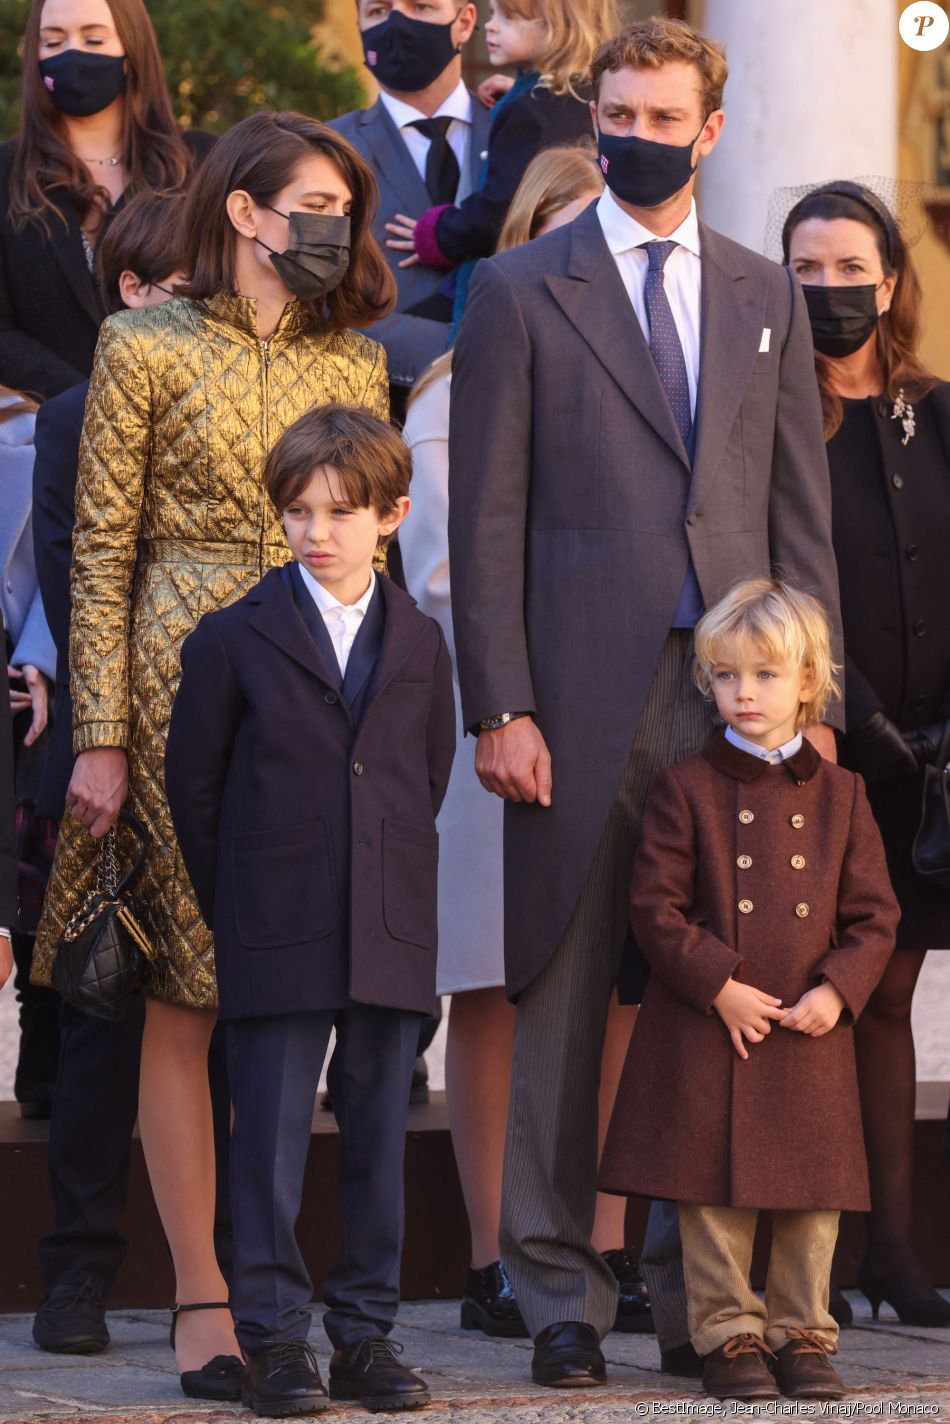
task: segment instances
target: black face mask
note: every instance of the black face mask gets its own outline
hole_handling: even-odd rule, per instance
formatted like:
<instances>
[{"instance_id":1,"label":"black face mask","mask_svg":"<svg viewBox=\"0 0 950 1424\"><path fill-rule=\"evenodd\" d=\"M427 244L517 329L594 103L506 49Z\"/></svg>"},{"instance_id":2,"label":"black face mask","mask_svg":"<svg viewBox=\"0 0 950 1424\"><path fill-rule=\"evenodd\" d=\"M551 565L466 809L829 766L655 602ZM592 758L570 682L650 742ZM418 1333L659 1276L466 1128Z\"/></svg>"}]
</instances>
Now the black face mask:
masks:
<instances>
[{"instance_id":1,"label":"black face mask","mask_svg":"<svg viewBox=\"0 0 950 1424\"><path fill-rule=\"evenodd\" d=\"M437 79L460 50L452 41L451 31L459 12L447 25L411 19L399 11L392 11L385 21L363 31L361 35L366 63L380 84L398 93L413 93L425 89Z\"/></svg>"},{"instance_id":2,"label":"black face mask","mask_svg":"<svg viewBox=\"0 0 950 1424\"><path fill-rule=\"evenodd\" d=\"M877 286L870 284L855 286L827 286L802 284L810 321L814 346L817 351L830 357L845 357L859 350L876 330L878 319L876 299Z\"/></svg>"},{"instance_id":3,"label":"black face mask","mask_svg":"<svg viewBox=\"0 0 950 1424\"><path fill-rule=\"evenodd\" d=\"M692 150L699 133L686 146L665 144L632 136L607 135L601 130L599 134L599 151L600 163L607 185L618 198L636 207L651 208L660 205L684 187L696 170L691 163Z\"/></svg>"},{"instance_id":4,"label":"black face mask","mask_svg":"<svg viewBox=\"0 0 950 1424\"><path fill-rule=\"evenodd\" d=\"M71 49L39 61L39 68L43 83L57 109L64 114L75 117L85 117L101 112L116 100L126 89L125 56L114 56Z\"/></svg>"},{"instance_id":5,"label":"black face mask","mask_svg":"<svg viewBox=\"0 0 950 1424\"><path fill-rule=\"evenodd\" d=\"M286 286L295 296L304 301L315 301L340 286L348 267L350 256L350 217L296 211L286 215L265 203L270 210L289 220L288 247L280 254L259 239L255 239L269 252L271 261Z\"/></svg>"}]
</instances>

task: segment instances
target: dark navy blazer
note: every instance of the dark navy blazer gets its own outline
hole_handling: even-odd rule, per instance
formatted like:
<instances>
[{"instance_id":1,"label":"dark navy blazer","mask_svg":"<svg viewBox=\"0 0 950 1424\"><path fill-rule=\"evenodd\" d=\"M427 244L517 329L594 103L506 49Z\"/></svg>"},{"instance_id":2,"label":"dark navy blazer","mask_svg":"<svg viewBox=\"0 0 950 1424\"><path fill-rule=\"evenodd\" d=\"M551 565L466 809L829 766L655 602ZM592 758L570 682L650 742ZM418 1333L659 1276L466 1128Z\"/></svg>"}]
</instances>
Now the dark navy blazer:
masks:
<instances>
[{"instance_id":1,"label":"dark navy blazer","mask_svg":"<svg viewBox=\"0 0 950 1424\"><path fill-rule=\"evenodd\" d=\"M445 792L454 752L455 725L450 658L438 625L420 612L408 595L381 577L350 655L343 683L328 633L317 610L292 566L272 571L236 604L205 616L183 645L182 680L173 710L166 756L166 790L179 844L205 920L214 932L221 1017L233 1018L341 1007L353 1002L431 1013L435 1004L438 839L434 822Z\"/></svg>"}]
</instances>

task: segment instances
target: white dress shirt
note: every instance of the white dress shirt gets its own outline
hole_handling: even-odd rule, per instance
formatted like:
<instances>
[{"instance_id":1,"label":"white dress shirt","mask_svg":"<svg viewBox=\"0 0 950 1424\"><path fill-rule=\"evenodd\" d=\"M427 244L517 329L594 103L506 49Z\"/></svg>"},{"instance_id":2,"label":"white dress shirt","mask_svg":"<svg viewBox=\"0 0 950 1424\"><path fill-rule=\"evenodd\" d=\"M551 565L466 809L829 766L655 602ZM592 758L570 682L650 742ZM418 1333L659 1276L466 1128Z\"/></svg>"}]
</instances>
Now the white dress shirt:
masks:
<instances>
[{"instance_id":1,"label":"white dress shirt","mask_svg":"<svg viewBox=\"0 0 950 1424\"><path fill-rule=\"evenodd\" d=\"M692 417L695 418L700 358L700 315L701 281L700 238L695 202L691 202L689 213L681 225L664 240L676 242L678 248L669 255L664 268L664 289L671 309L683 352L687 373ZM649 343L649 324L644 288L650 259L642 244L661 240L622 209L614 199L609 188L605 189L597 204L597 213L604 236L636 314L645 338Z\"/></svg>"},{"instance_id":2,"label":"white dress shirt","mask_svg":"<svg viewBox=\"0 0 950 1424\"><path fill-rule=\"evenodd\" d=\"M777 765L795 755L802 748L803 736L799 730L792 739L779 747L769 751L745 738L734 730L732 726L726 726L725 739L739 749L767 762L772 765Z\"/></svg>"},{"instance_id":3,"label":"white dress shirt","mask_svg":"<svg viewBox=\"0 0 950 1424\"><path fill-rule=\"evenodd\" d=\"M447 128L448 142L458 162L460 173L465 175L472 120L472 96L462 80L432 116L426 115L411 105L381 90L380 100L400 132L420 176L424 182L427 156L432 141L420 131L410 126L417 120L429 117L449 117L453 120Z\"/></svg>"},{"instance_id":4,"label":"white dress shirt","mask_svg":"<svg viewBox=\"0 0 950 1424\"><path fill-rule=\"evenodd\" d=\"M376 574L372 571L369 585L365 593L355 604L343 605L315 579L308 569L298 562L304 584L319 610L332 642L342 677L345 673L350 652L376 588Z\"/></svg>"}]
</instances>

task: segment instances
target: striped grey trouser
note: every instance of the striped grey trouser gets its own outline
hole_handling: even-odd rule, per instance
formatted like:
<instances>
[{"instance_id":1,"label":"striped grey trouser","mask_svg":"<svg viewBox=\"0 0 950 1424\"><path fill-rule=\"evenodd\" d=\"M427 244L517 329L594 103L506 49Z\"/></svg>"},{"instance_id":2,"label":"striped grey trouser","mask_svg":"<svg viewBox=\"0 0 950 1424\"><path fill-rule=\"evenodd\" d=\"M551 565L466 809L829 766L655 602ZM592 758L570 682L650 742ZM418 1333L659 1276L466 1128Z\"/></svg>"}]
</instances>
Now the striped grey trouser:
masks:
<instances>
[{"instance_id":1,"label":"striped grey trouser","mask_svg":"<svg viewBox=\"0 0 950 1424\"><path fill-rule=\"evenodd\" d=\"M618 1283L590 1241L596 1199L598 1090L606 1017L626 934L631 871L647 797L658 770L699 750L710 732L715 713L697 691L691 676L692 631L674 628L667 638L602 837L566 930L549 963L518 999L509 1117L504 1169L501 1229L502 1254L531 1337L558 1321L588 1322L603 1336L613 1325L618 1299ZM663 1231L661 1293L668 1293L672 1281L673 1297L654 1304L658 1320L666 1314L671 1327L659 1337L662 1349L689 1339L678 1235L670 1238L669 1221Z\"/></svg>"}]
</instances>

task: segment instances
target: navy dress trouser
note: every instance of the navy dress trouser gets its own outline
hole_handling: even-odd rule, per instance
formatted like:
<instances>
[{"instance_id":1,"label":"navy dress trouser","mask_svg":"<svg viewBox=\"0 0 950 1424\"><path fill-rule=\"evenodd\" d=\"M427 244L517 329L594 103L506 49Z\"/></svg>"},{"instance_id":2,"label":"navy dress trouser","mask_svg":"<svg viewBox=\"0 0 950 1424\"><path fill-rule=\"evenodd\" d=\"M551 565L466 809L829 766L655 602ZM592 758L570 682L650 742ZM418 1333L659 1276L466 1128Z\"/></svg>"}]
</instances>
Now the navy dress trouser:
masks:
<instances>
[{"instance_id":1,"label":"navy dress trouser","mask_svg":"<svg viewBox=\"0 0 950 1424\"><path fill-rule=\"evenodd\" d=\"M234 1235L234 1269L231 1302L239 1343L249 1353L275 1342L307 1339L311 1318L312 1283L296 1239L317 1086L333 1026L338 1039L328 1071L328 1085L340 1132L340 1199L342 1238L340 1257L323 1282L326 1333L335 1348L346 1348L369 1336L387 1335L397 1315L404 1216L403 1165L410 1083L417 1049L420 1014L355 1004L345 1009L228 1020L227 1025L228 1072L234 1111L231 1141L231 1201Z\"/></svg>"}]
</instances>

